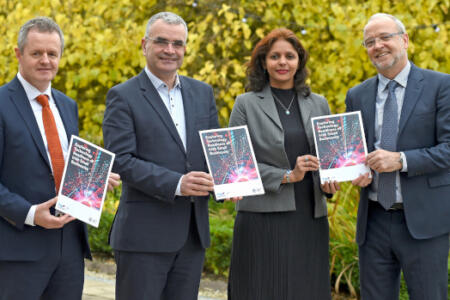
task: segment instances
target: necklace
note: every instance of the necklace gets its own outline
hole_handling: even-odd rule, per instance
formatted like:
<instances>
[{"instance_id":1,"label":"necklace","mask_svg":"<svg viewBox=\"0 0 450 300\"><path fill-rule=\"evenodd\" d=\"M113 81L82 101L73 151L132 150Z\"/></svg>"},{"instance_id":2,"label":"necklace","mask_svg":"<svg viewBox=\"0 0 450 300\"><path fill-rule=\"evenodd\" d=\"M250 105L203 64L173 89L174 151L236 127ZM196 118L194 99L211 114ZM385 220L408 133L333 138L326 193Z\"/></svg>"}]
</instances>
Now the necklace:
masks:
<instances>
[{"instance_id":1,"label":"necklace","mask_svg":"<svg viewBox=\"0 0 450 300\"><path fill-rule=\"evenodd\" d=\"M274 98L281 106L285 111L286 116L287 115L290 115L290 109L294 100L296 96L296 93L295 92L287 108L278 98L275 94L272 94Z\"/></svg>"}]
</instances>

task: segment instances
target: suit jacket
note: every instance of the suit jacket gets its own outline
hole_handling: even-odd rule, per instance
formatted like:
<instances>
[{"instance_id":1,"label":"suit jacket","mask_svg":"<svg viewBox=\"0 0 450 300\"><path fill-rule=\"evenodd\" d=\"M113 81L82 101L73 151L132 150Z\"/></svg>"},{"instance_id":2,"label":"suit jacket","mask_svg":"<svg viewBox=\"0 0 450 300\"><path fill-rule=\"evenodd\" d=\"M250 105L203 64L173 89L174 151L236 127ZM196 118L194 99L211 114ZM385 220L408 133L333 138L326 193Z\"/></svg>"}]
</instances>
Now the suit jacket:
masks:
<instances>
[{"instance_id":1,"label":"suit jacket","mask_svg":"<svg viewBox=\"0 0 450 300\"><path fill-rule=\"evenodd\" d=\"M449 199L450 191L450 75L418 68L412 64L405 92L404 101L399 122L399 126L397 142L397 151L405 153L408 172L400 172L400 181L405 215L407 226L412 236L417 239L426 239L450 232L450 203ZM378 83L378 77L374 76L348 91L346 101L347 111L361 111L367 140L368 152L374 151L375 133L375 107ZM368 195L369 187L361 189L357 226L357 242L362 245L365 241L368 207Z\"/></svg>"},{"instance_id":2,"label":"suit jacket","mask_svg":"<svg viewBox=\"0 0 450 300\"><path fill-rule=\"evenodd\" d=\"M261 92L248 92L237 97L230 118L229 126L247 125L261 176L265 190L265 195L246 197L237 203L236 208L239 211L266 212L291 211L296 209L295 202L294 188L292 184L280 184L287 169L291 169L284 147L284 135L282 126L269 85L267 85ZM308 97L298 96L299 107L309 144L310 151L314 156L316 152L311 121L312 117L330 114L330 110L326 99L319 95L312 93ZM320 187L320 181L318 172L313 172L315 206L314 211L314 217L321 217L327 215L326 198Z\"/></svg>"},{"instance_id":3,"label":"suit jacket","mask_svg":"<svg viewBox=\"0 0 450 300\"><path fill-rule=\"evenodd\" d=\"M107 95L103 127L105 147L116 154L114 170L120 174L123 183L120 204L110 233L110 244L115 250L141 252L173 252L181 249L187 239L191 212L191 198L194 204L197 227L203 247L209 247L208 197L182 197L174 195L180 176L191 171L208 171L203 153L198 130L217 128L219 127L212 87L206 84L188 77L180 76L180 81L186 121L186 152L170 115L157 91L143 70L139 75L112 88Z\"/></svg>"},{"instance_id":4,"label":"suit jacket","mask_svg":"<svg viewBox=\"0 0 450 300\"><path fill-rule=\"evenodd\" d=\"M0 260L9 261L32 261L39 260L49 248L54 247L61 236L60 230L45 229L39 226L32 227L24 224L27 213L32 205L44 202L56 196L55 185L50 164L39 128L24 89L16 76L13 80L0 88L0 217ZM78 135L78 112L76 102L53 88L52 94L64 124L68 139L73 134ZM86 228L80 221L74 221L79 229L80 241L84 246L86 257L90 257Z\"/></svg>"}]
</instances>

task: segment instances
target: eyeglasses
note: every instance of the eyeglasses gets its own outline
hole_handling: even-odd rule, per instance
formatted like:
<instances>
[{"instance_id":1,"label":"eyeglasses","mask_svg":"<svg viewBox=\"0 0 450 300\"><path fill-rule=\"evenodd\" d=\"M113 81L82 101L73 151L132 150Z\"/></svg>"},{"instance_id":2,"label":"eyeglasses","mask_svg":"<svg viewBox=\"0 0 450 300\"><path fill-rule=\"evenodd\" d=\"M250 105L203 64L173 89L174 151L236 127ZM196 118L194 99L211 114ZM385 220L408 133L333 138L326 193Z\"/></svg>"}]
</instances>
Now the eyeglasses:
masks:
<instances>
[{"instance_id":1,"label":"eyeglasses","mask_svg":"<svg viewBox=\"0 0 450 300\"><path fill-rule=\"evenodd\" d=\"M387 34L383 34L383 35L365 40L362 44L364 47L368 49L373 47L374 46L375 46L377 40L383 42L389 42L394 36L404 34L403 32L397 32L395 33Z\"/></svg>"},{"instance_id":2,"label":"eyeglasses","mask_svg":"<svg viewBox=\"0 0 450 300\"><path fill-rule=\"evenodd\" d=\"M160 47L165 48L169 46L170 45L172 45L173 48L177 50L181 49L185 46L185 42L181 40L170 41L166 39L158 37L157 38L145 37L145 39L150 40L156 45Z\"/></svg>"}]
</instances>

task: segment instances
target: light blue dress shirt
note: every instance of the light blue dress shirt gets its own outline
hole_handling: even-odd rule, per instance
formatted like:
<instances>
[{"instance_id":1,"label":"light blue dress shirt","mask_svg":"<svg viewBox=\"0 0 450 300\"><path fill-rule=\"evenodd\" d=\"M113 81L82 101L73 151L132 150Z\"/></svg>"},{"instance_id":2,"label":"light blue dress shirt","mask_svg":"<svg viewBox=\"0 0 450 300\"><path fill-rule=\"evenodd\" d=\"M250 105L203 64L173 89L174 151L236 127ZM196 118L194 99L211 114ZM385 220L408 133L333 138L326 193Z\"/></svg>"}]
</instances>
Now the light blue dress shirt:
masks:
<instances>
[{"instance_id":1,"label":"light blue dress shirt","mask_svg":"<svg viewBox=\"0 0 450 300\"><path fill-rule=\"evenodd\" d=\"M382 125L384 109L384 105L388 96L387 84L391 80L378 73L378 87L376 101L375 130L375 141L374 145L375 149L380 149ZM399 84L395 90L395 95L397 100L398 110L398 120L400 120L401 113L403 105L406 86L411 67L409 60L407 64L399 74L393 79ZM375 172L374 180L369 191L369 199L377 201L377 192L379 179L378 172ZM399 171L396 171L396 202L399 203L403 202L401 193L401 189ZM406 157L403 152L400 152L403 162L403 166L401 172L407 172L407 166Z\"/></svg>"}]
</instances>

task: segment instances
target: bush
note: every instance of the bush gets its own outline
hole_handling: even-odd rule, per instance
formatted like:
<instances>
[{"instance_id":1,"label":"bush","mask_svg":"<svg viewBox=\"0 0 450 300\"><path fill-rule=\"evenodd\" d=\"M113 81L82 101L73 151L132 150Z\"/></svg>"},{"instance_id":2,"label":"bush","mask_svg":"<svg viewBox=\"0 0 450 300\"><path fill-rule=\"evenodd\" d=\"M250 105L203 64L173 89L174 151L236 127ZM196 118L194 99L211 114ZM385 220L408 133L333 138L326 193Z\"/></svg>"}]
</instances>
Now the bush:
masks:
<instances>
[{"instance_id":1,"label":"bush","mask_svg":"<svg viewBox=\"0 0 450 300\"><path fill-rule=\"evenodd\" d=\"M18 1L0 0L0 14L2 43L0 43L0 84L4 84L15 76L18 68L13 49L17 43L18 26L38 15L51 16L61 27L66 37L66 46L58 74L51 85L77 100L80 114L80 136L102 146L101 124L105 107L104 101L107 90L139 73L146 64L140 49L140 41L145 31L145 23L152 14L166 9L179 14L186 20L189 28L188 50L180 73L205 81L214 87L221 124L225 127L236 96L243 92L246 83L245 66L254 44L272 29L278 27L287 27L295 31L310 54L308 66L311 75L308 81L313 91L325 95L333 112L344 112L346 91L351 87L374 75L375 71L361 45L363 27L369 16L381 11L396 15L402 19L410 36L409 58L420 67L429 68L446 73L450 73L450 50L448 39L448 1L438 0L373 1L283 0L252 1L244 0L217 1L209 0L126 1L122 0L43 0L39 1L27 0ZM354 294L358 288L357 255L354 234L358 190L347 186L330 201L331 268L335 288L344 287ZM205 268L215 273L227 275L229 254L227 247L231 246L232 215L228 210L215 213L222 209L212 204L211 217L212 247L208 250ZM108 197L99 229L90 228L92 250L111 252L107 242L109 229L118 201L118 192Z\"/></svg>"},{"instance_id":2,"label":"bush","mask_svg":"<svg viewBox=\"0 0 450 300\"><path fill-rule=\"evenodd\" d=\"M109 233L119 202L121 191L121 185L112 192L108 192L105 201L103 209L102 214L98 228L88 226L90 246L93 253L101 254L101 256L113 257L113 252L112 248L108 244Z\"/></svg>"},{"instance_id":3,"label":"bush","mask_svg":"<svg viewBox=\"0 0 450 300\"><path fill-rule=\"evenodd\" d=\"M213 212L210 217L211 245L206 251L206 256L205 260L204 271L207 272L226 277L228 276L232 242L234 219L232 215L228 214L221 215Z\"/></svg>"}]
</instances>

